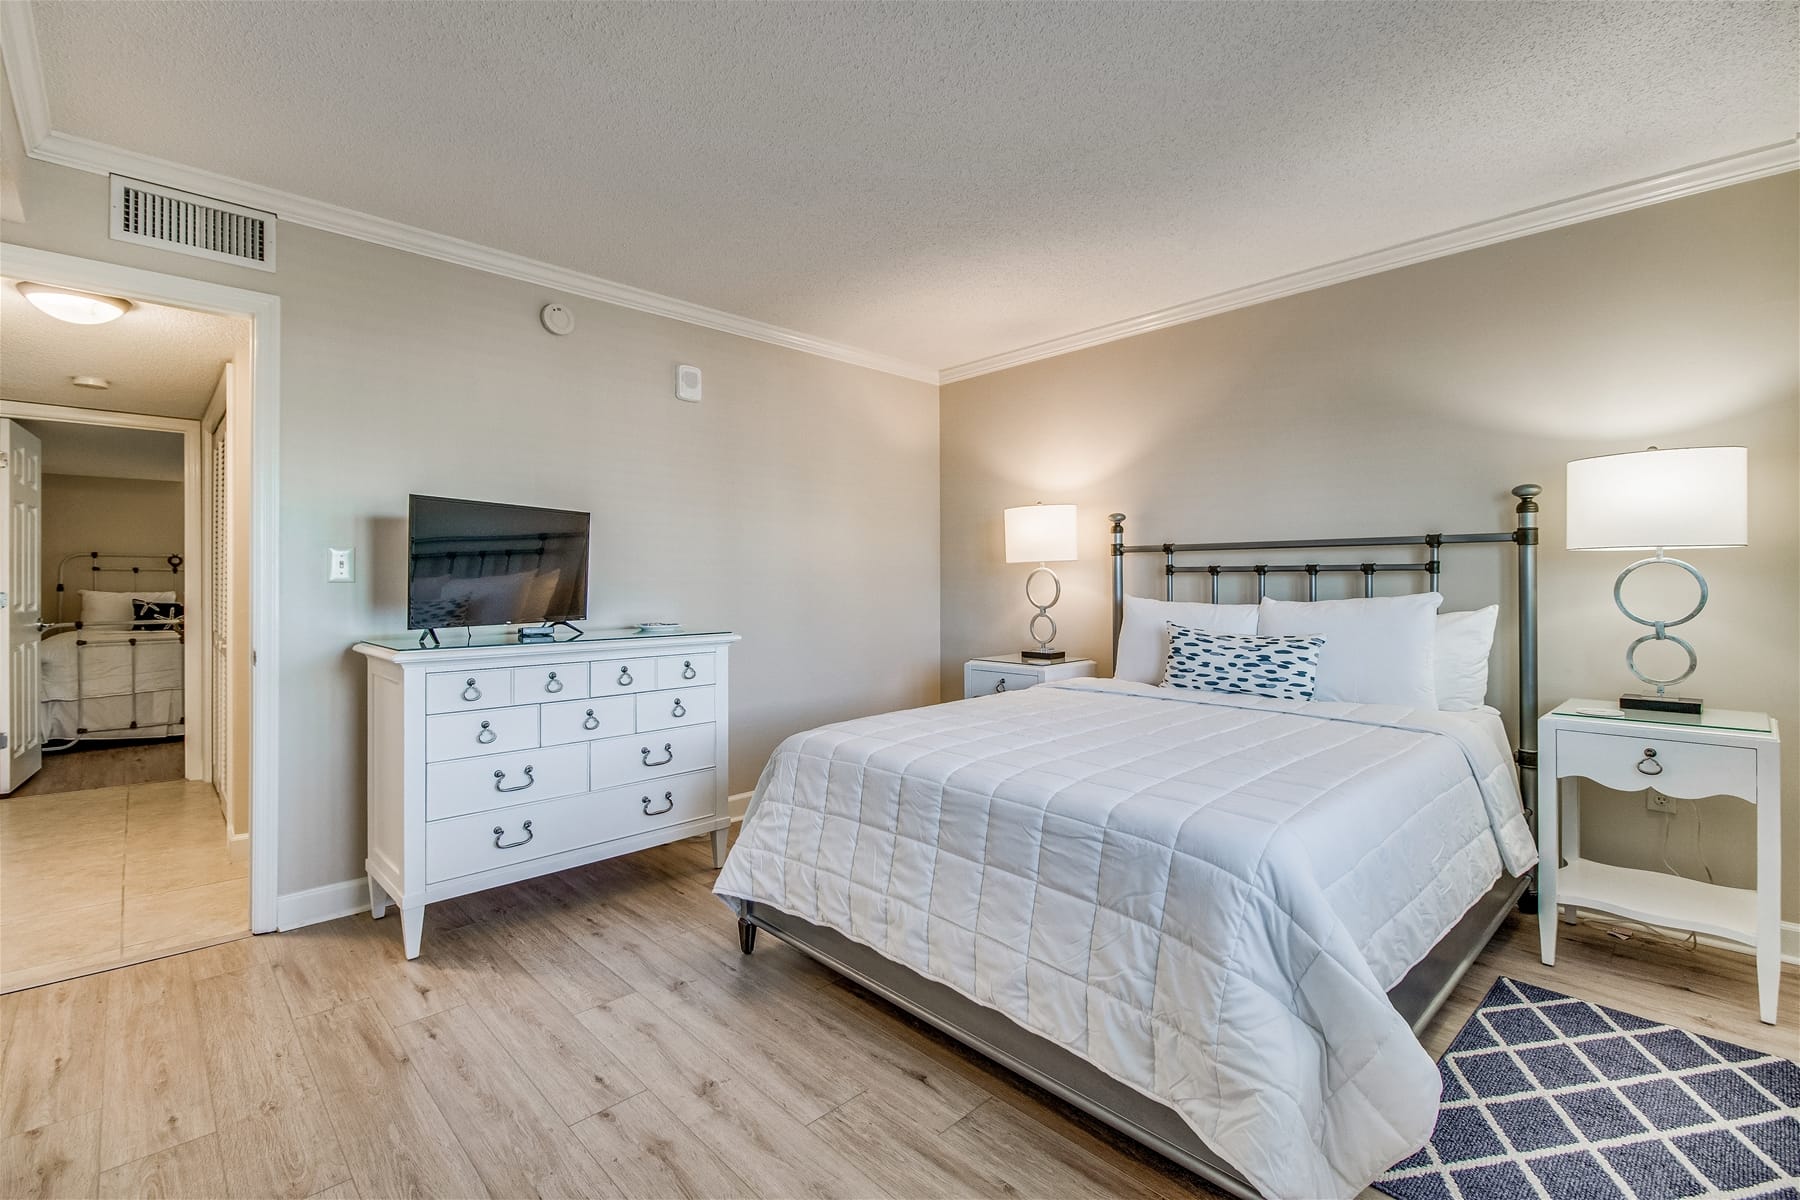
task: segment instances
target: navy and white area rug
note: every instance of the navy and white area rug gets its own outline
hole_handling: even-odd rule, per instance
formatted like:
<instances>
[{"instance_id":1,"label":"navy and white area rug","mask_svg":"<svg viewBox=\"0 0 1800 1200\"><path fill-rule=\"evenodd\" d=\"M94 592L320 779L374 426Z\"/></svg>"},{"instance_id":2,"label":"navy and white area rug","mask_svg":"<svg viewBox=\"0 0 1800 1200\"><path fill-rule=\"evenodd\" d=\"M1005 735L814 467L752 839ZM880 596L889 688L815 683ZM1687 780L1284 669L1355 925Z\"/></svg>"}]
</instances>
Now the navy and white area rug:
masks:
<instances>
[{"instance_id":1,"label":"navy and white area rug","mask_svg":"<svg viewBox=\"0 0 1800 1200\"><path fill-rule=\"evenodd\" d=\"M1374 1187L1401 1200L1609 1200L1715 1196L1800 1198L1800 1064L1501 977L1439 1062L1443 1088L1439 1119L1429 1145L1376 1180Z\"/></svg>"}]
</instances>

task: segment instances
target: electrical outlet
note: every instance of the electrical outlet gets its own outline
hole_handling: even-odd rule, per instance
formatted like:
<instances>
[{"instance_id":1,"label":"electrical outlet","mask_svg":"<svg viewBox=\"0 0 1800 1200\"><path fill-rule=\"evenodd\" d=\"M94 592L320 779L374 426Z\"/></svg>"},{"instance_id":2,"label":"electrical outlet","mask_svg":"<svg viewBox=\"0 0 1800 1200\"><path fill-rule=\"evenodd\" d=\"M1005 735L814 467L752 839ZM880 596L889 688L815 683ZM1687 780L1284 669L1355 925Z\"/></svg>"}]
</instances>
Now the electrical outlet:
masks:
<instances>
[{"instance_id":1,"label":"electrical outlet","mask_svg":"<svg viewBox=\"0 0 1800 1200\"><path fill-rule=\"evenodd\" d=\"M1668 813L1673 814L1679 809L1677 800L1654 791L1648 791L1646 801L1648 810L1652 812Z\"/></svg>"}]
</instances>

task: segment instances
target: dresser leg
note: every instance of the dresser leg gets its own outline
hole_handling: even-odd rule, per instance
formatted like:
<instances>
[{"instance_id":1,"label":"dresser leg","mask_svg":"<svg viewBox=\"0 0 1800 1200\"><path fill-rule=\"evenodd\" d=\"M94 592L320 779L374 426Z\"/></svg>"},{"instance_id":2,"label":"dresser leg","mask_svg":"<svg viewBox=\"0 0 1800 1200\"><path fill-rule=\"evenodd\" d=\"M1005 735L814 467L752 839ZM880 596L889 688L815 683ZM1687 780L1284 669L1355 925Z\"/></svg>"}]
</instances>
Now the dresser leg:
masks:
<instances>
[{"instance_id":1,"label":"dresser leg","mask_svg":"<svg viewBox=\"0 0 1800 1200\"><path fill-rule=\"evenodd\" d=\"M724 828L714 831L711 835L713 864L714 868L718 869L724 866L729 846L729 828Z\"/></svg>"},{"instance_id":2,"label":"dresser leg","mask_svg":"<svg viewBox=\"0 0 1800 1200\"><path fill-rule=\"evenodd\" d=\"M373 876L369 874L368 883L371 918L379 920L384 916L388 906L389 898Z\"/></svg>"},{"instance_id":3,"label":"dresser leg","mask_svg":"<svg viewBox=\"0 0 1800 1200\"><path fill-rule=\"evenodd\" d=\"M408 960L415 959L419 956L423 930L424 905L411 907L401 906L401 917L405 955Z\"/></svg>"}]
</instances>

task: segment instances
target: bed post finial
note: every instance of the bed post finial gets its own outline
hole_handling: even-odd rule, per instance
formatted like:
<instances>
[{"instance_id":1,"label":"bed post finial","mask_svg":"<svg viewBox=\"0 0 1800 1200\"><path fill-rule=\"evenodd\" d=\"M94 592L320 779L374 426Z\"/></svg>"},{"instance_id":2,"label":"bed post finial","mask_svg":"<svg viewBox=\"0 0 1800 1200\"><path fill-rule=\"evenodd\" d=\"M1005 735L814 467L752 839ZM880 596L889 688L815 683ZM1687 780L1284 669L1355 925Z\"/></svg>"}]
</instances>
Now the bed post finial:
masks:
<instances>
[{"instance_id":1,"label":"bed post finial","mask_svg":"<svg viewBox=\"0 0 1800 1200\"><path fill-rule=\"evenodd\" d=\"M1109 516L1111 524L1113 567L1112 647L1115 668L1122 623L1124 592L1124 544L1123 523L1126 518L1124 513L1114 513Z\"/></svg>"},{"instance_id":2,"label":"bed post finial","mask_svg":"<svg viewBox=\"0 0 1800 1200\"><path fill-rule=\"evenodd\" d=\"M1538 814L1537 723L1539 712L1537 655L1537 591L1536 560L1539 543L1538 516L1540 509L1536 499L1542 492L1541 485L1526 483L1510 489L1518 501L1515 509L1517 522L1514 538L1518 552L1519 654L1519 680L1517 752L1521 796L1535 834ZM1521 905L1536 910L1536 890L1528 892Z\"/></svg>"}]
</instances>

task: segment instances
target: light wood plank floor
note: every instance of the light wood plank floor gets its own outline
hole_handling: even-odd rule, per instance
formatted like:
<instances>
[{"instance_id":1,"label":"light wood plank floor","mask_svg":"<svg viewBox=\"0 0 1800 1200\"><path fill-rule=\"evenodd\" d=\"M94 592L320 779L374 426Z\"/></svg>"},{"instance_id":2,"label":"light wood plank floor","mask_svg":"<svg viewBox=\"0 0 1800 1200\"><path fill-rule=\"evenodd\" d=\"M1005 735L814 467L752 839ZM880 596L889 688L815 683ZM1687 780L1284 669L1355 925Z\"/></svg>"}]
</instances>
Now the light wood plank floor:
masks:
<instances>
[{"instance_id":1,"label":"light wood plank floor","mask_svg":"<svg viewBox=\"0 0 1800 1200\"><path fill-rule=\"evenodd\" d=\"M709 894L714 874L703 842L688 842L429 909L423 958L404 962L397 920L358 916L286 934L246 939L0 998L0 1196L613 1196L908 1197L1002 1196L1174 1198L1209 1194L1202 1185L835 977L766 935L752 958L738 954L731 914ZM1623 940L1587 926L1569 931L1554 971L1537 964L1535 922L1511 918L1426 1036L1438 1053L1500 972L1766 1049L1793 1053L1800 1030L1800 978L1789 970L1779 1030L1756 1021L1750 959Z\"/></svg>"},{"instance_id":2,"label":"light wood plank floor","mask_svg":"<svg viewBox=\"0 0 1800 1200\"><path fill-rule=\"evenodd\" d=\"M11 991L248 934L248 859L231 854L218 798L211 785L177 780L6 798L0 801L0 991Z\"/></svg>"}]
</instances>

